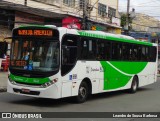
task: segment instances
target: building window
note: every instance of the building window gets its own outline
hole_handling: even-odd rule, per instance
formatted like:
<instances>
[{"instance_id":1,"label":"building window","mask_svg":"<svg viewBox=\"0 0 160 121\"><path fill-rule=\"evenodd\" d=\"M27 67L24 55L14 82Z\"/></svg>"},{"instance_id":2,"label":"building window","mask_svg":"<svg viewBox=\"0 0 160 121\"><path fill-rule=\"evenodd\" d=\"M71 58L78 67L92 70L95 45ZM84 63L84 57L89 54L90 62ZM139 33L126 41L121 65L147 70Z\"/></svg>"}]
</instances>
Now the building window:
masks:
<instances>
[{"instance_id":1,"label":"building window","mask_svg":"<svg viewBox=\"0 0 160 121\"><path fill-rule=\"evenodd\" d=\"M75 0L63 0L63 3L68 6L72 6L71 7L75 6Z\"/></svg>"},{"instance_id":2,"label":"building window","mask_svg":"<svg viewBox=\"0 0 160 121\"><path fill-rule=\"evenodd\" d=\"M99 3L98 4L98 14L102 16L105 16L106 14L106 10L107 6L103 4Z\"/></svg>"},{"instance_id":3,"label":"building window","mask_svg":"<svg viewBox=\"0 0 160 121\"><path fill-rule=\"evenodd\" d=\"M83 9L84 8L84 4L85 0L79 0L79 5L80 9Z\"/></svg>"},{"instance_id":4,"label":"building window","mask_svg":"<svg viewBox=\"0 0 160 121\"><path fill-rule=\"evenodd\" d=\"M117 16L116 15L116 9L109 7L108 10L108 16L109 18Z\"/></svg>"}]
</instances>

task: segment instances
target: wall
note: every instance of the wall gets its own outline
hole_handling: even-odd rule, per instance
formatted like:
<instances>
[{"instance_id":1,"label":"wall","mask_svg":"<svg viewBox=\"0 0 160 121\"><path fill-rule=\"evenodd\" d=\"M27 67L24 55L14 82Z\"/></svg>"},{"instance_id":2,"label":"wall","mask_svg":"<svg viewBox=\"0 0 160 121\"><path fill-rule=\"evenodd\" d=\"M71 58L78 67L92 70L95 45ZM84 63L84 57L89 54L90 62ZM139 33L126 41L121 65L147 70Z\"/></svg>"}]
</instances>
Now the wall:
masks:
<instances>
[{"instance_id":1,"label":"wall","mask_svg":"<svg viewBox=\"0 0 160 121\"><path fill-rule=\"evenodd\" d=\"M7 26L0 25L0 41L4 41L4 38L9 37L11 37L11 30L9 30Z\"/></svg>"},{"instance_id":2,"label":"wall","mask_svg":"<svg viewBox=\"0 0 160 121\"><path fill-rule=\"evenodd\" d=\"M69 16L73 16L82 18L83 17L83 13L82 9L79 8L79 0L75 0L75 6L68 6L62 2L64 1L62 0L31 0L30 2L29 0L27 6L36 8L37 6L40 9L48 11L53 12L60 14L64 14ZM97 23L101 23L105 27L111 26L111 27L116 29L117 28L119 29L120 26L110 23L112 22L110 18L108 16L102 17L103 16L98 16L98 3L96 4L94 4L98 1L96 0L89 0L90 5L92 6L94 5L93 11L91 11L91 18L90 16L91 21L95 21ZM111 7L116 9L117 10L116 13L116 15L117 13L116 18L118 14L118 0L99 0L99 2L107 5L107 9L106 11L108 14L108 7ZM107 25L108 24L110 25Z\"/></svg>"},{"instance_id":3,"label":"wall","mask_svg":"<svg viewBox=\"0 0 160 121\"><path fill-rule=\"evenodd\" d=\"M100 19L102 17L98 16L98 9L95 9L98 8L98 3L101 3L106 5L107 7L107 11L106 11L108 14L108 7L111 7L117 10L116 13L116 17L118 17L118 0L99 0L99 1L95 6L96 8L95 7L91 13L91 16L96 16L96 19ZM91 5L94 5L97 1L98 0L91 0ZM103 19L104 19L104 18L103 17Z\"/></svg>"},{"instance_id":4,"label":"wall","mask_svg":"<svg viewBox=\"0 0 160 121\"><path fill-rule=\"evenodd\" d=\"M16 11L15 16L15 21L17 22L21 22L19 23L15 23L15 27L19 27L21 25L27 25L31 23L36 23L34 24L38 23L36 24L40 23L38 24L43 23L44 23L44 18L43 18L39 16L34 15L26 13Z\"/></svg>"}]
</instances>

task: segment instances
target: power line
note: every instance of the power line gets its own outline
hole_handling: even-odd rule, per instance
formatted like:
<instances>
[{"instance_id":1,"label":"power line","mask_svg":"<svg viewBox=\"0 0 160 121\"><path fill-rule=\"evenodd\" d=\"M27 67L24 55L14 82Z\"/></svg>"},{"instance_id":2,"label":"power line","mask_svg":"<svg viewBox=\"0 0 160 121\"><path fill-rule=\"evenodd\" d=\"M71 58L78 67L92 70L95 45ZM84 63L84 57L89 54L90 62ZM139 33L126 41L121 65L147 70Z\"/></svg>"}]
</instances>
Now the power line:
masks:
<instances>
[{"instance_id":1,"label":"power line","mask_svg":"<svg viewBox=\"0 0 160 121\"><path fill-rule=\"evenodd\" d=\"M141 5L142 5L155 2L158 0L151 0L153 1L142 3L138 4Z\"/></svg>"}]
</instances>

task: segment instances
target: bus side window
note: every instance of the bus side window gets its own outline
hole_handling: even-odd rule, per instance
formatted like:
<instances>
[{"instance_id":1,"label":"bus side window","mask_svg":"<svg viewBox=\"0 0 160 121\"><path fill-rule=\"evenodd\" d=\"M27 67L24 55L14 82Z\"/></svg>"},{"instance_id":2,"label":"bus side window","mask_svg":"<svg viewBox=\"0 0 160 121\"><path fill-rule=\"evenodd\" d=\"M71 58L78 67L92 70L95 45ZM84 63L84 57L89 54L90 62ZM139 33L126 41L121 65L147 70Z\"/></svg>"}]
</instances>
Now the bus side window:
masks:
<instances>
[{"instance_id":1,"label":"bus side window","mask_svg":"<svg viewBox=\"0 0 160 121\"><path fill-rule=\"evenodd\" d=\"M142 59L141 57L142 61L146 61L146 47L144 46L142 46Z\"/></svg>"},{"instance_id":2,"label":"bus side window","mask_svg":"<svg viewBox=\"0 0 160 121\"><path fill-rule=\"evenodd\" d=\"M156 61L157 49L156 47L149 47L149 59L150 57L149 61L151 62L155 62Z\"/></svg>"},{"instance_id":3,"label":"bus side window","mask_svg":"<svg viewBox=\"0 0 160 121\"><path fill-rule=\"evenodd\" d=\"M110 52L111 48L111 43L105 40L98 40L97 43L97 60L110 60L110 57L111 53L110 55L111 50Z\"/></svg>"},{"instance_id":4,"label":"bus side window","mask_svg":"<svg viewBox=\"0 0 160 121\"><path fill-rule=\"evenodd\" d=\"M81 59L87 59L88 53L88 48L89 44L88 46L87 41L82 41L81 48L82 46L81 53Z\"/></svg>"},{"instance_id":5,"label":"bus side window","mask_svg":"<svg viewBox=\"0 0 160 121\"><path fill-rule=\"evenodd\" d=\"M105 44L103 40L99 40L97 43L97 60L104 60L105 58L105 53L104 55L105 51Z\"/></svg>"},{"instance_id":6,"label":"bus side window","mask_svg":"<svg viewBox=\"0 0 160 121\"><path fill-rule=\"evenodd\" d=\"M132 51L132 59L133 61L137 61L138 59L138 46L136 45L134 45Z\"/></svg>"},{"instance_id":7,"label":"bus side window","mask_svg":"<svg viewBox=\"0 0 160 121\"><path fill-rule=\"evenodd\" d=\"M141 58L142 53L142 49L141 46L138 46L138 51L137 49L138 53L137 55L138 61L141 61L142 59L141 60L142 56Z\"/></svg>"},{"instance_id":8,"label":"bus side window","mask_svg":"<svg viewBox=\"0 0 160 121\"><path fill-rule=\"evenodd\" d=\"M84 38L85 37L82 38L81 39L81 50L80 59L84 60L82 59L87 60L95 60L96 58L96 40L93 39L93 40L90 38L86 38L88 37Z\"/></svg>"},{"instance_id":9,"label":"bus side window","mask_svg":"<svg viewBox=\"0 0 160 121\"><path fill-rule=\"evenodd\" d=\"M122 52L122 47L121 43L115 42L113 42L112 45L112 60L121 60Z\"/></svg>"}]
</instances>

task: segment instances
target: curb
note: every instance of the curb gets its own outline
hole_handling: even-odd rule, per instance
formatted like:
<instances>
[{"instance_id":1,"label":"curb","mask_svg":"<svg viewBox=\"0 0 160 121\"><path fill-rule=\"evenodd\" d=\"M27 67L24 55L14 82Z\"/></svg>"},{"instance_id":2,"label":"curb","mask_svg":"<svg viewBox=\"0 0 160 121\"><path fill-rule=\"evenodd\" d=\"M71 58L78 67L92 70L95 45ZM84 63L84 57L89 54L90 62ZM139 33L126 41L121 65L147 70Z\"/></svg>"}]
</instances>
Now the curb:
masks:
<instances>
[{"instance_id":1,"label":"curb","mask_svg":"<svg viewBox=\"0 0 160 121\"><path fill-rule=\"evenodd\" d=\"M2 92L6 92L7 90L8 89L4 87L0 87L0 94Z\"/></svg>"}]
</instances>

